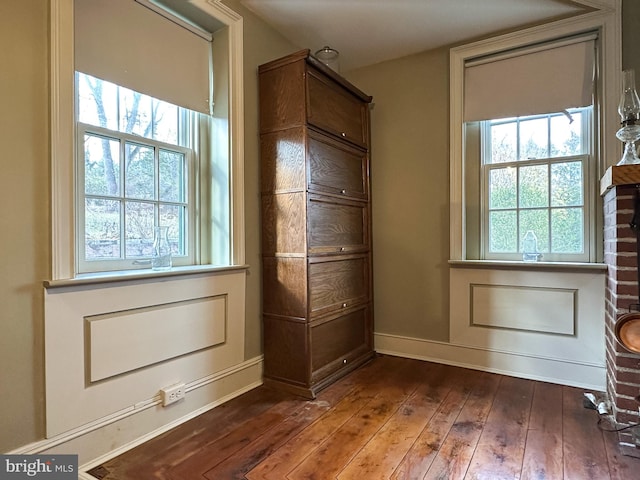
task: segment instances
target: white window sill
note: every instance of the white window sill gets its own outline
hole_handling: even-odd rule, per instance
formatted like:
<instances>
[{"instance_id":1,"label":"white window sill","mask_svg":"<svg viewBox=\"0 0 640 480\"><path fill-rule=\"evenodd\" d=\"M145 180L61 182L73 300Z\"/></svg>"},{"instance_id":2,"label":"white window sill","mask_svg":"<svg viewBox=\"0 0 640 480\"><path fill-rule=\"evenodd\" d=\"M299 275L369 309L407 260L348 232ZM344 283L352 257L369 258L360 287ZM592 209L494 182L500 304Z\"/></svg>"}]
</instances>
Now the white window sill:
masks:
<instances>
[{"instance_id":1,"label":"white window sill","mask_svg":"<svg viewBox=\"0 0 640 480\"><path fill-rule=\"evenodd\" d=\"M189 266L173 267L167 271L154 271L149 268L140 270L120 271L106 272L86 274L81 274L71 279L46 280L43 282L45 288L50 289L75 286L104 284L135 280L149 280L203 274L208 274L227 273L239 270L246 270L250 267L246 265L216 266L214 265L197 265L195 266Z\"/></svg>"},{"instance_id":2,"label":"white window sill","mask_svg":"<svg viewBox=\"0 0 640 480\"><path fill-rule=\"evenodd\" d=\"M535 262L513 261L483 260L449 260L448 263L453 268L473 268L496 269L521 270L539 271L543 270L548 271L579 271L583 272L592 271L600 271L605 272L607 269L607 264L601 263L563 262Z\"/></svg>"}]
</instances>

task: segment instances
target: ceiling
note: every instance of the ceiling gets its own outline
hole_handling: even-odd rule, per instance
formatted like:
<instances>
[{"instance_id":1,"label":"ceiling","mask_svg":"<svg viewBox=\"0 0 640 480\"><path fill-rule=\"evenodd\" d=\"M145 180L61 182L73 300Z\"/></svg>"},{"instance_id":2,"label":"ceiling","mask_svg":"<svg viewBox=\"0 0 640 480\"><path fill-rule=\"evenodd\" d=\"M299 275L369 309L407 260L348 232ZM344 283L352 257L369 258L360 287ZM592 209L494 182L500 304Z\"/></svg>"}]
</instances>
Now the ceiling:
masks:
<instances>
[{"instance_id":1,"label":"ceiling","mask_svg":"<svg viewBox=\"0 0 640 480\"><path fill-rule=\"evenodd\" d=\"M241 0L242 4L277 30L290 41L301 48L309 48L313 52L327 45L341 52L339 59L341 70L345 71L416 53L481 37L556 18L573 15L586 9L568 0Z\"/></svg>"}]
</instances>

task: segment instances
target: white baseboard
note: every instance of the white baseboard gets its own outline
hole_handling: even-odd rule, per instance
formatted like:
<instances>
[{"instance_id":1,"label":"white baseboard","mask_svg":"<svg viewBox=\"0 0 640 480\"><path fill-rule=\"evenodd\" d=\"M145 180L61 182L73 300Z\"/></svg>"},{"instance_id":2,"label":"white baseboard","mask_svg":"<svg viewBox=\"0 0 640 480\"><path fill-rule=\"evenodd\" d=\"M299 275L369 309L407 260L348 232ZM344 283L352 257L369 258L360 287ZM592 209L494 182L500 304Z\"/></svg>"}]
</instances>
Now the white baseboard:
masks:
<instances>
[{"instance_id":1,"label":"white baseboard","mask_svg":"<svg viewBox=\"0 0 640 480\"><path fill-rule=\"evenodd\" d=\"M8 453L13 454L79 454L79 479L95 480L92 476L82 473L177 426L262 384L263 357L259 356L235 366L187 385L185 399L166 407L161 406L159 398L154 398L119 415L115 415L79 429L26 445Z\"/></svg>"},{"instance_id":2,"label":"white baseboard","mask_svg":"<svg viewBox=\"0 0 640 480\"><path fill-rule=\"evenodd\" d=\"M562 359L528 355L436 341L376 333L374 337L375 341L375 350L379 353L428 361L495 373L598 391L606 391L606 365L573 362Z\"/></svg>"}]
</instances>

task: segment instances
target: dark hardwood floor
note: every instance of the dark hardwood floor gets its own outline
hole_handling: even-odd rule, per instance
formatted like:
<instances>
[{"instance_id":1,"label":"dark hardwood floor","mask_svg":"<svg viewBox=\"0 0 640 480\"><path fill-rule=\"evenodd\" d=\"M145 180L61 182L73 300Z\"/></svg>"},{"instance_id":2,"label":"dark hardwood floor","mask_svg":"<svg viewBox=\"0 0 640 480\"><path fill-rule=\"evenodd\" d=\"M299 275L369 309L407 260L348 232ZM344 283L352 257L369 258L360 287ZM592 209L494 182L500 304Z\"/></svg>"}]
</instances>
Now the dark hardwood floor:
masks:
<instances>
[{"instance_id":1,"label":"dark hardwood floor","mask_svg":"<svg viewBox=\"0 0 640 480\"><path fill-rule=\"evenodd\" d=\"M259 387L93 469L90 474L104 480L283 479L357 479L362 480L401 479L577 479L640 479L640 459L622 455L618 450L617 434L602 431L597 425L598 413L583 407L583 390L397 357L379 356L371 362L319 393L314 402Z\"/></svg>"}]
</instances>

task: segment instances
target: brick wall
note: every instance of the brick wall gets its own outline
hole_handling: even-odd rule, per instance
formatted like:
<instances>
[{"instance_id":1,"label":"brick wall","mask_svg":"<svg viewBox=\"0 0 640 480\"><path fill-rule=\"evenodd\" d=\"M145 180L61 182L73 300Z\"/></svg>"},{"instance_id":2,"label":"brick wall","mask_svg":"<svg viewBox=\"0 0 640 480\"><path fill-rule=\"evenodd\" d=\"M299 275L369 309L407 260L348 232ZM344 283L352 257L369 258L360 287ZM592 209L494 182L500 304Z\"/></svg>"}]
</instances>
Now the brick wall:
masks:
<instances>
[{"instance_id":1,"label":"brick wall","mask_svg":"<svg viewBox=\"0 0 640 480\"><path fill-rule=\"evenodd\" d=\"M607 385L607 394L612 403L613 414L617 422L623 424L640 423L637 398L640 393L640 356L629 352L616 341L615 334L615 323L620 316L638 309L638 285L636 247L636 234L629 226L634 210L635 185L621 185L610 188L604 195L604 259L608 266L605 304ZM631 434L620 432L620 441L631 443Z\"/></svg>"}]
</instances>

